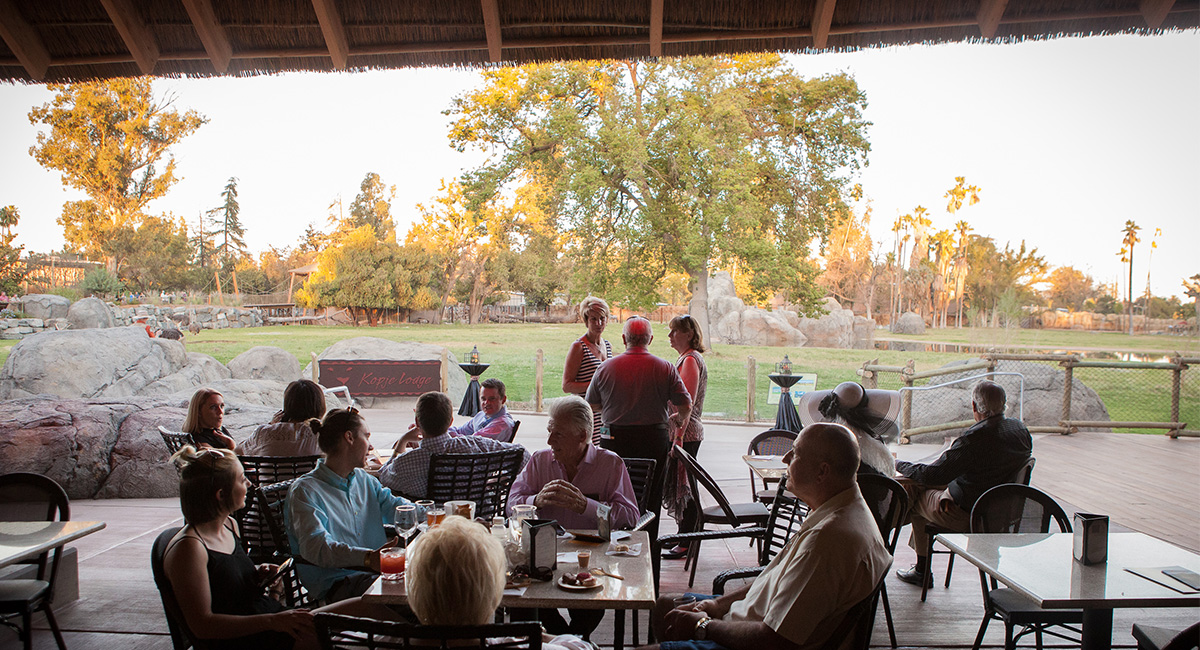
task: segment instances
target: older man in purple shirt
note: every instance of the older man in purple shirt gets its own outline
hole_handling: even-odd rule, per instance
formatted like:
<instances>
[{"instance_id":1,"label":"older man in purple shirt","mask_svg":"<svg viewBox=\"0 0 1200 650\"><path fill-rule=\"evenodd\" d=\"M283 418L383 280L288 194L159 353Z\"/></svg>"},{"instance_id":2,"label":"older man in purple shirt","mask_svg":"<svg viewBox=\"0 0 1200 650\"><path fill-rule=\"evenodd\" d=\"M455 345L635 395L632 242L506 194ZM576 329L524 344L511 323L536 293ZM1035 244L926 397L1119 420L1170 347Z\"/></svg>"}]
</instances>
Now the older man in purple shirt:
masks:
<instances>
[{"instance_id":1,"label":"older man in purple shirt","mask_svg":"<svg viewBox=\"0 0 1200 650\"><path fill-rule=\"evenodd\" d=\"M634 526L640 516L629 475L621 457L614 453L591 445L593 421L590 405L580 397L571 395L551 402L547 428L549 449L536 451L510 489L509 505L532 504L537 506L539 517L555 519L564 528L596 529L598 518L606 518L613 528ZM603 610L570 610L571 620L569 625L557 610L540 610L539 616L547 631L554 634L571 633L586 637L593 631L603 617Z\"/></svg>"}]
</instances>

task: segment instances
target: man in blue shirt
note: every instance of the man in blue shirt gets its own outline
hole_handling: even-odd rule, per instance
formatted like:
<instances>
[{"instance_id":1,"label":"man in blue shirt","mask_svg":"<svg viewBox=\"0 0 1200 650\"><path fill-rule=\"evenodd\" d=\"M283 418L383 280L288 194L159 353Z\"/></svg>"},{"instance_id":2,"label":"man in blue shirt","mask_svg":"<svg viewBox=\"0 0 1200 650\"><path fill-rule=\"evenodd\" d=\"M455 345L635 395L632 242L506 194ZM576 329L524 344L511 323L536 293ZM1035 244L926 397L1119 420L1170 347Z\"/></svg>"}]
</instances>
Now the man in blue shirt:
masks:
<instances>
[{"instance_id":1,"label":"man in blue shirt","mask_svg":"<svg viewBox=\"0 0 1200 650\"><path fill-rule=\"evenodd\" d=\"M307 562L296 565L302 583L319 601L332 602L361 595L373 583L380 569L380 551L396 542L385 533L384 524L392 523L396 506L409 503L406 499L394 495L363 469L368 454L370 430L356 410L339 410L330 413L319 426L314 426L320 448L326 455L311 472L297 479L289 490L285 512L289 542L293 551Z\"/></svg>"},{"instance_id":2,"label":"man in blue shirt","mask_svg":"<svg viewBox=\"0 0 1200 650\"><path fill-rule=\"evenodd\" d=\"M485 437L504 442L511 442L512 432L515 422L506 410L506 386L500 379L490 378L482 381L480 397L481 410L467 423L457 427L451 426L447 432L453 437L472 435Z\"/></svg>"}]
</instances>

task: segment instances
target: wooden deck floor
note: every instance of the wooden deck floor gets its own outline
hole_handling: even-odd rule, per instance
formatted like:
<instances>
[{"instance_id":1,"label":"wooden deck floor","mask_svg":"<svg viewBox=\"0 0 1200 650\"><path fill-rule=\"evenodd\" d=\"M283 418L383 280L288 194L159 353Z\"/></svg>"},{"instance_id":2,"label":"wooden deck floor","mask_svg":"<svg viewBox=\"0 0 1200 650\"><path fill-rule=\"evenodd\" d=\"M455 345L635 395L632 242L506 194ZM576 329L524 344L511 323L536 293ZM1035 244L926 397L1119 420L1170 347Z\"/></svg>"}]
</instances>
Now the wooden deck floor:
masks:
<instances>
[{"instance_id":1,"label":"wooden deck floor","mask_svg":"<svg viewBox=\"0 0 1200 650\"><path fill-rule=\"evenodd\" d=\"M1115 524L1146 532L1193 550L1200 550L1200 439L1173 440L1157 435L1087 433L1070 436L1043 436L1035 441L1036 468L1032 483L1057 497L1067 511L1082 510L1109 514ZM79 541L81 599L56 610L70 650L170 650L170 641L148 563L150 545L160 529L179 523L178 503L172 499L80 501L71 504L74 519L107 521L108 529ZM900 646L915 648L970 648L982 614L977 570L960 561L949 590L939 581L924 604L919 601L919 590L889 576L888 589ZM699 457L733 500L743 500L749 497L749 473L740 459L751 437L763 427L716 425L710 427ZM1167 627L1183 627L1200 618L1200 609L1118 610L1113 627L1116 646L1133 647L1129 631L1134 620ZM753 551L744 542L704 543L695 591L708 590L714 574L731 566L753 564ZM533 449L544 448L544 416L521 414L523 424L519 441ZM686 590L686 579L680 562L663 562L663 592ZM36 650L53 650L55 642L42 622L34 636ZM0 627L0 650L19 650L15 633ZM875 647L887 646L887 635L880 612L872 642ZM1002 647L1002 627L993 624L984 643L991 648ZM604 622L593 639L602 645L611 645L611 622ZM913 552L903 545L904 536L894 566L907 567L913 560ZM921 458L933 448L901 447L901 458ZM388 427L372 424L376 444L386 444ZM936 559L934 571L939 580L944 576L945 557Z\"/></svg>"}]
</instances>

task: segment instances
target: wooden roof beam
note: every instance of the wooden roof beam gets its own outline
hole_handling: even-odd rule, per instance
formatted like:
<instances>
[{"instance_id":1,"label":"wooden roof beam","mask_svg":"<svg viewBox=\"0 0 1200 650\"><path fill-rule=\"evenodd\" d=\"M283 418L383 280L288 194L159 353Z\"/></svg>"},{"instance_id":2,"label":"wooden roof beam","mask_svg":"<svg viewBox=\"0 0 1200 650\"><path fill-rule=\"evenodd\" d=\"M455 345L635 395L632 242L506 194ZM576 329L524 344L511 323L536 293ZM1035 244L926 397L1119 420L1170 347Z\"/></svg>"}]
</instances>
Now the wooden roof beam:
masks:
<instances>
[{"instance_id":1,"label":"wooden roof beam","mask_svg":"<svg viewBox=\"0 0 1200 650\"><path fill-rule=\"evenodd\" d=\"M650 38L649 42L650 50L650 56L655 57L662 57L662 41L664 17L663 10L663 0L651 0L650 21Z\"/></svg>"},{"instance_id":2,"label":"wooden roof beam","mask_svg":"<svg viewBox=\"0 0 1200 650\"><path fill-rule=\"evenodd\" d=\"M1007 5L1007 0L983 0L977 13L977 19L982 36L987 39L991 39L995 36Z\"/></svg>"},{"instance_id":3,"label":"wooden roof beam","mask_svg":"<svg viewBox=\"0 0 1200 650\"><path fill-rule=\"evenodd\" d=\"M812 19L812 25L813 43L815 49L824 49L827 45L828 37L830 33L836 0L817 0Z\"/></svg>"},{"instance_id":4,"label":"wooden roof beam","mask_svg":"<svg viewBox=\"0 0 1200 650\"><path fill-rule=\"evenodd\" d=\"M151 74L160 56L160 51L155 38L146 23L133 5L132 0L100 0L144 76Z\"/></svg>"},{"instance_id":5,"label":"wooden roof beam","mask_svg":"<svg viewBox=\"0 0 1200 650\"><path fill-rule=\"evenodd\" d=\"M232 57L232 48L224 29L217 19L210 0L182 0L197 33L216 71L222 73L226 71Z\"/></svg>"},{"instance_id":6,"label":"wooden roof beam","mask_svg":"<svg viewBox=\"0 0 1200 650\"><path fill-rule=\"evenodd\" d=\"M51 57L40 36L21 14L13 0L0 0L0 36L32 79L39 82L43 79L51 61Z\"/></svg>"},{"instance_id":7,"label":"wooden roof beam","mask_svg":"<svg viewBox=\"0 0 1200 650\"><path fill-rule=\"evenodd\" d=\"M1174 0L1141 0L1140 5L1140 10L1148 26L1152 29L1156 29L1160 28L1174 4Z\"/></svg>"},{"instance_id":8,"label":"wooden roof beam","mask_svg":"<svg viewBox=\"0 0 1200 650\"><path fill-rule=\"evenodd\" d=\"M481 0L481 5L488 49L489 60L494 63L502 62L502 51L501 28L498 4L498 0Z\"/></svg>"},{"instance_id":9,"label":"wooden roof beam","mask_svg":"<svg viewBox=\"0 0 1200 650\"><path fill-rule=\"evenodd\" d=\"M349 53L349 48L343 23L334 4L334 0L312 0L315 11L331 58L335 67L342 70L346 69Z\"/></svg>"}]
</instances>

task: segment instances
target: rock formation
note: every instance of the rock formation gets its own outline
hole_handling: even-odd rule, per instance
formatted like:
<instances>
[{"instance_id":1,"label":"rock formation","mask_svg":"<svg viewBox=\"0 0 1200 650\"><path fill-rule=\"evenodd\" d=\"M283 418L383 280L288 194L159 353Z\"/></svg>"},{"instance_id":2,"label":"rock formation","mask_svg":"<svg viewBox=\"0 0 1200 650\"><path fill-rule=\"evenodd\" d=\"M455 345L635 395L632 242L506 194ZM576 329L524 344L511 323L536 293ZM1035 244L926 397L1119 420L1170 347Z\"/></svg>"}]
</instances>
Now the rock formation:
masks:
<instances>
[{"instance_id":1,"label":"rock formation","mask_svg":"<svg viewBox=\"0 0 1200 650\"><path fill-rule=\"evenodd\" d=\"M116 325L113 313L107 304L97 298L88 297L71 304L67 314L69 329L76 330L100 328L112 328Z\"/></svg>"},{"instance_id":2,"label":"rock formation","mask_svg":"<svg viewBox=\"0 0 1200 650\"><path fill-rule=\"evenodd\" d=\"M894 333L903 334L912 334L917 335L925 333L925 322L921 316L913 312L909 311L901 315L897 320L892 330Z\"/></svg>"},{"instance_id":3,"label":"rock formation","mask_svg":"<svg viewBox=\"0 0 1200 650\"><path fill-rule=\"evenodd\" d=\"M799 316L795 311L783 310L769 311L754 307L749 307L737 297L730 273L718 272L711 277L708 283L710 335L715 342L743 345L790 347L819 347L869 349L874 346L874 320L857 316L845 309L833 298L826 298L824 305L827 313L815 318Z\"/></svg>"}]
</instances>

